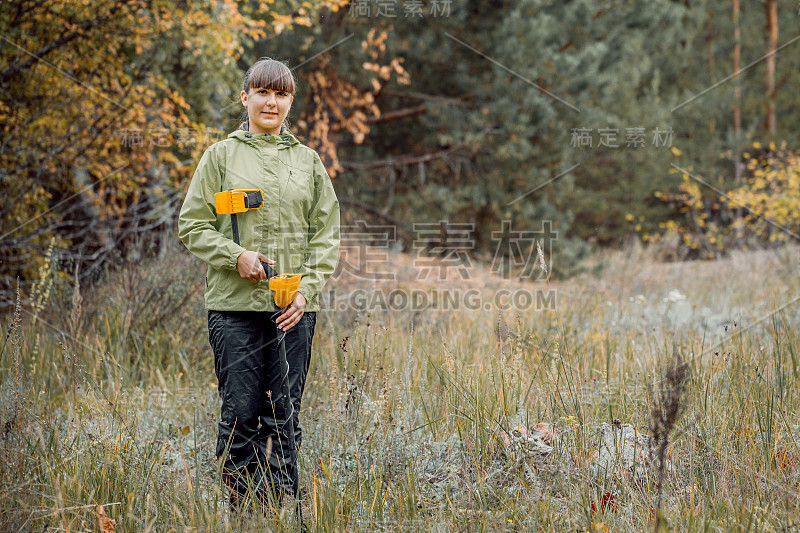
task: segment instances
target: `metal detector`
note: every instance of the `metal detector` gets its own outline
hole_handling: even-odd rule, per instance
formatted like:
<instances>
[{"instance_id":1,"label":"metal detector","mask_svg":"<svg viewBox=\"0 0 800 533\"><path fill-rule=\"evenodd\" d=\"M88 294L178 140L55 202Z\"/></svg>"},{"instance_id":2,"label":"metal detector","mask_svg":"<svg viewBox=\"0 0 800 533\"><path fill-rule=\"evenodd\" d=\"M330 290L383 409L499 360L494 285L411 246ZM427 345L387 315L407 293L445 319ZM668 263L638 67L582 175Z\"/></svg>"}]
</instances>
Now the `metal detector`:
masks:
<instances>
[{"instance_id":1,"label":"metal detector","mask_svg":"<svg viewBox=\"0 0 800 533\"><path fill-rule=\"evenodd\" d=\"M269 264L261 262L267 277L269 289L273 292L273 297L275 304L279 309L271 316L271 320L276 324L279 357L282 368L281 391L283 398L283 406L286 419L282 429L287 433L287 438L292 455L291 460L295 467L293 483L293 491L296 503L299 521L299 530L303 530L302 510L299 495L299 475L298 452L295 439L294 414L294 409L289 393L288 379L289 369L284 340L286 332L279 329L276 321L285 308L291 305L299 288L301 274L287 274L279 275ZM264 204L262 191L258 189L225 190L214 195L217 214L230 214L234 243L239 244L239 236L237 214L251 210L262 208Z\"/></svg>"}]
</instances>

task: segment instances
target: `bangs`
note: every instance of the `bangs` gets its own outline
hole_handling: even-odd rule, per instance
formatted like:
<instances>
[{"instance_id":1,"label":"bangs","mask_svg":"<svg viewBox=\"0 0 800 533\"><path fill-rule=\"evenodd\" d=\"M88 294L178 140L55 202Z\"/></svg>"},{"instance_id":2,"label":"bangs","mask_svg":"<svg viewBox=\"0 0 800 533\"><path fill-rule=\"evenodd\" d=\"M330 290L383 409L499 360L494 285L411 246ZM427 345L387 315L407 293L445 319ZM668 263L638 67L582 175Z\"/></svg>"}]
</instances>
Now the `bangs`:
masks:
<instances>
[{"instance_id":1,"label":"bangs","mask_svg":"<svg viewBox=\"0 0 800 533\"><path fill-rule=\"evenodd\" d=\"M295 93L295 80L289 68L282 62L270 59L266 59L258 62L251 67L251 70L248 74L246 91L252 88L262 88L291 93Z\"/></svg>"}]
</instances>

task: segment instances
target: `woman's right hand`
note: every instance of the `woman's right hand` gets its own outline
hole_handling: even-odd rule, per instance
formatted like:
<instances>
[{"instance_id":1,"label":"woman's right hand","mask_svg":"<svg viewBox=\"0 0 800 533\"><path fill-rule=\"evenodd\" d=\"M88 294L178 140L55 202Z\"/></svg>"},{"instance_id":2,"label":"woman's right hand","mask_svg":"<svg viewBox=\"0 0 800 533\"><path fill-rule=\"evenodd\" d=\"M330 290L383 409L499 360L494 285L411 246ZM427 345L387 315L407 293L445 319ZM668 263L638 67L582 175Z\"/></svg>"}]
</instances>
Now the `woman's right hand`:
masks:
<instances>
[{"instance_id":1,"label":"woman's right hand","mask_svg":"<svg viewBox=\"0 0 800 533\"><path fill-rule=\"evenodd\" d=\"M242 278L254 282L268 279L261 263L262 262L272 265L276 262L268 258L260 253L252 251L243 251L237 259L237 271Z\"/></svg>"}]
</instances>

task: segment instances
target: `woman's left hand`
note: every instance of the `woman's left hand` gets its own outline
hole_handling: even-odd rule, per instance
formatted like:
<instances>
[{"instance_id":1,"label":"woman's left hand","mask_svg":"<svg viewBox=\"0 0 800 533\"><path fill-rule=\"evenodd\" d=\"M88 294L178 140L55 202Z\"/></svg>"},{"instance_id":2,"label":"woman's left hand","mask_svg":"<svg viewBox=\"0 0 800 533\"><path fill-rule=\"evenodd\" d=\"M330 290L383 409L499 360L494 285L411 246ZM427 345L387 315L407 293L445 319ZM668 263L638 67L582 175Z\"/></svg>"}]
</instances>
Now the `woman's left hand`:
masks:
<instances>
[{"instance_id":1,"label":"woman's left hand","mask_svg":"<svg viewBox=\"0 0 800 533\"><path fill-rule=\"evenodd\" d=\"M297 292L293 302L286 308L283 311L276 321L278 328L285 332L299 322L303 315L306 304L306 298L299 292Z\"/></svg>"}]
</instances>

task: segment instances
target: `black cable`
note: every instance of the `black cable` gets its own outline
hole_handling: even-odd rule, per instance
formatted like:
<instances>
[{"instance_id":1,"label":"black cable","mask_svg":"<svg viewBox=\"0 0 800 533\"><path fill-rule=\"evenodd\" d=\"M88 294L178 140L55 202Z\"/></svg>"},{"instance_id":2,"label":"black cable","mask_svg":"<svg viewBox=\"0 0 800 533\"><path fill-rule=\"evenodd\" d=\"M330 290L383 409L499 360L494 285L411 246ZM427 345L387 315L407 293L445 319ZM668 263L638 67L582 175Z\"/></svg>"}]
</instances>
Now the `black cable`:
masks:
<instances>
[{"instance_id":1,"label":"black cable","mask_svg":"<svg viewBox=\"0 0 800 533\"><path fill-rule=\"evenodd\" d=\"M278 340L278 349L282 375L281 384L281 393L283 397L283 401L284 413L286 417L282 429L286 434L291 453L290 459L293 466L293 491L296 504L296 509L298 516L298 531L303 531L304 522L302 516L302 507L300 499L298 451L295 438L294 414L294 407L289 394L289 366L285 346L285 336L286 332L277 327L277 319L284 309L279 309L271 316L276 325ZM264 265L266 269L269 265Z\"/></svg>"},{"instance_id":2,"label":"black cable","mask_svg":"<svg viewBox=\"0 0 800 533\"><path fill-rule=\"evenodd\" d=\"M278 348L282 374L281 385L281 393L283 397L284 411L286 418L282 428L287 435L287 439L291 452L290 460L294 467L293 478L293 494L295 499L298 518L298 531L304 531L304 524L302 516L302 507L299 495L299 471L298 452L295 439L294 416L294 408L288 389L289 366L285 346L285 332L277 327L277 319L284 310L279 308L272 316L272 320L276 325ZM233 239L235 243L239 245L239 237L237 216L234 212L231 217ZM278 274L268 263L261 262L268 280ZM286 430L288 424L288 433Z\"/></svg>"},{"instance_id":3,"label":"black cable","mask_svg":"<svg viewBox=\"0 0 800 533\"><path fill-rule=\"evenodd\" d=\"M240 244L239 240L239 236L237 216L234 212L231 215L231 219L233 239L236 244Z\"/></svg>"}]
</instances>

